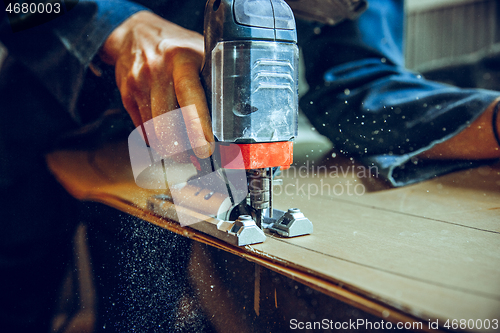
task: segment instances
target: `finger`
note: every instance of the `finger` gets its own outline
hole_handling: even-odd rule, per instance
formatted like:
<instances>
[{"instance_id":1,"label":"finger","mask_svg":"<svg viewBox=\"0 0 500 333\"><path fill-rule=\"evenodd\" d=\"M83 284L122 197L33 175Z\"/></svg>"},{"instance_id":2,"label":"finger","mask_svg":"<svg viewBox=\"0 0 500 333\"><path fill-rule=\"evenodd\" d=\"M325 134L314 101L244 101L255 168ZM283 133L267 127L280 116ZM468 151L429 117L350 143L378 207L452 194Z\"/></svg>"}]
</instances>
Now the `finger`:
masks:
<instances>
[{"instance_id":1,"label":"finger","mask_svg":"<svg viewBox=\"0 0 500 333\"><path fill-rule=\"evenodd\" d=\"M201 117L196 104L192 104L181 108L182 112L182 116L185 126L186 126L187 136L191 146L196 156L200 158L208 158L213 153L214 145L214 140L212 135L211 139L207 138L204 130L203 129L203 123L210 122L210 118L204 119ZM211 128L209 131L211 132Z\"/></svg>"},{"instance_id":2,"label":"finger","mask_svg":"<svg viewBox=\"0 0 500 333\"><path fill-rule=\"evenodd\" d=\"M122 99L123 104L127 112L131 118L135 126L140 132L147 145L151 147L151 139L155 140L154 135L154 130L148 130L148 128L152 128L152 122L146 120L142 116L142 114L146 114L148 113L147 109L151 109L148 106L144 107L145 101L140 99L137 101L133 98L131 94L126 94Z\"/></svg>"},{"instance_id":3,"label":"finger","mask_svg":"<svg viewBox=\"0 0 500 333\"><path fill-rule=\"evenodd\" d=\"M182 116L179 110L172 81L170 81L164 70L165 76L154 75L151 85L151 111L153 119L155 137L157 138L156 145L157 151L164 156L172 156L178 162L185 162L189 161L189 157L187 153L189 149L187 137L182 119Z\"/></svg>"},{"instance_id":4,"label":"finger","mask_svg":"<svg viewBox=\"0 0 500 333\"><path fill-rule=\"evenodd\" d=\"M140 53L135 53L133 61L127 58L121 59L117 62L115 70L116 74L116 80L122 99L123 104L126 110L129 114L135 126L138 127L151 119L150 103L149 98L149 87L147 81L148 74L147 69L143 66L144 62Z\"/></svg>"},{"instance_id":5,"label":"finger","mask_svg":"<svg viewBox=\"0 0 500 333\"><path fill-rule=\"evenodd\" d=\"M212 132L211 121L204 90L201 83L199 75L202 60L202 56L190 50L186 50L186 52L180 52L173 57L173 75L175 91L179 104L181 107L189 141L196 155L200 158L207 158L212 154L213 150L214 137Z\"/></svg>"},{"instance_id":6,"label":"finger","mask_svg":"<svg viewBox=\"0 0 500 333\"><path fill-rule=\"evenodd\" d=\"M143 133L146 137L146 141L149 147L154 147L157 140L155 134L153 121L151 118L151 111L150 102L149 98L145 98L142 96L136 96L138 101L137 102L142 121L142 125L141 125Z\"/></svg>"},{"instance_id":7,"label":"finger","mask_svg":"<svg viewBox=\"0 0 500 333\"><path fill-rule=\"evenodd\" d=\"M126 78L127 76L126 71L120 63L118 63L115 69L117 86L120 92L122 103L125 109L131 118L133 122L135 127L139 127L143 123L140 112L138 104L135 99L133 94L131 93L129 85Z\"/></svg>"},{"instance_id":8,"label":"finger","mask_svg":"<svg viewBox=\"0 0 500 333\"><path fill-rule=\"evenodd\" d=\"M120 90L124 107L131 118L135 127L139 129L147 145L151 147L152 143L152 140L155 141L154 131L151 119L151 113L150 102L149 98L145 98L142 93L132 93L132 88L131 90L128 86L121 89Z\"/></svg>"},{"instance_id":9,"label":"finger","mask_svg":"<svg viewBox=\"0 0 500 333\"><path fill-rule=\"evenodd\" d=\"M125 109L131 118L133 123L136 128L142 125L143 121L142 120L140 111L137 103L134 99L129 96L122 96L122 102Z\"/></svg>"}]
</instances>

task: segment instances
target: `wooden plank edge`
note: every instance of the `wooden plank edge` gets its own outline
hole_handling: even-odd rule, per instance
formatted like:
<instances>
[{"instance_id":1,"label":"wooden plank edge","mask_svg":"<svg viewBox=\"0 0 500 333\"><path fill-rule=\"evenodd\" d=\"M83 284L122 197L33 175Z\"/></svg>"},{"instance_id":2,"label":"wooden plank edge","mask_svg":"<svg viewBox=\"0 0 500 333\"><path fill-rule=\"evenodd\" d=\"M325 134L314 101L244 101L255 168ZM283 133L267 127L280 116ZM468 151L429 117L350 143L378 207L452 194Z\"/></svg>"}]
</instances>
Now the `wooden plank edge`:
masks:
<instances>
[{"instance_id":1,"label":"wooden plank edge","mask_svg":"<svg viewBox=\"0 0 500 333\"><path fill-rule=\"evenodd\" d=\"M396 324L397 322L411 323L412 327L421 323L422 328L416 331L431 332L439 332L438 330L428 328L427 322L415 316L404 313L404 309L399 309L395 306L385 304L363 290L322 275L315 271L313 276L311 270L291 262L276 259L249 246L239 247L228 244L210 236L189 228L182 227L176 222L171 221L144 210L133 203L112 195L101 195L97 197L87 196L86 200L102 203L170 231L238 256L267 268L318 291L373 315ZM431 318L430 320L439 319L441 323L443 318Z\"/></svg>"}]
</instances>

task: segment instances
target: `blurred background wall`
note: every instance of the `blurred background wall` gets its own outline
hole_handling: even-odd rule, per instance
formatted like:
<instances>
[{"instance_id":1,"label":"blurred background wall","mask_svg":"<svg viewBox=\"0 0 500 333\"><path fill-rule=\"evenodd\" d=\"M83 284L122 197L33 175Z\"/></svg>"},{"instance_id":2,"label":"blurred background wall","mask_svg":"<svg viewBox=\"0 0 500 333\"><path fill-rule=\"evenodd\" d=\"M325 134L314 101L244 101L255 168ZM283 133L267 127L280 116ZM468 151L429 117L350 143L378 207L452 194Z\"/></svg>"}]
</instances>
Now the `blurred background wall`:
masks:
<instances>
[{"instance_id":1,"label":"blurred background wall","mask_svg":"<svg viewBox=\"0 0 500 333\"><path fill-rule=\"evenodd\" d=\"M436 60L477 52L500 41L500 28L497 18L499 14L500 6L499 1L495 0L406 0L407 19L406 42L406 63L408 68L417 68L422 65Z\"/></svg>"}]
</instances>

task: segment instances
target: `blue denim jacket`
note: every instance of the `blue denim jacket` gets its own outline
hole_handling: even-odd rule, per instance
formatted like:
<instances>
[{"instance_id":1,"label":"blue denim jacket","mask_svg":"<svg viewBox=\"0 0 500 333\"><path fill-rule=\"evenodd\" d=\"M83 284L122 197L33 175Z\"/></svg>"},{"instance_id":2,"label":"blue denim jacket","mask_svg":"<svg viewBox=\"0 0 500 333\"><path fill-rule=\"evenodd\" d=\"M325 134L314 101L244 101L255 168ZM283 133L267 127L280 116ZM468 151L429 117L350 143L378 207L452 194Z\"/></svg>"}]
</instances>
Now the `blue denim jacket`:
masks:
<instances>
[{"instance_id":1,"label":"blue denim jacket","mask_svg":"<svg viewBox=\"0 0 500 333\"><path fill-rule=\"evenodd\" d=\"M309 22L298 22L299 43L302 48L306 65L306 75L311 90L301 99L301 107L318 131L329 138L340 152L354 157L369 166L376 165L380 173L394 186L406 185L455 170L485 163L474 161L426 161L417 159L416 155L454 136L479 116L500 93L491 91L472 89L462 89L425 80L422 76L404 69L403 50L404 0L371 0L367 11L354 21L347 21L335 26L326 26ZM17 62L21 63L39 82L19 82L25 89L16 93L11 90L11 99L22 100L25 94L41 84L78 123L88 121L88 113L101 112L106 106L92 99L92 89L96 90L102 80L88 74L88 66L111 31L125 19L145 6L162 16L184 27L201 32L205 0L135 1L81 0L78 5L62 17L38 28L16 33L10 33L6 19L2 19L0 38ZM91 86L88 94L82 94L85 85ZM40 112L44 106L32 107ZM49 121L46 125L53 129Z\"/></svg>"},{"instance_id":2,"label":"blue denim jacket","mask_svg":"<svg viewBox=\"0 0 500 333\"><path fill-rule=\"evenodd\" d=\"M491 91L475 89L462 89L426 80L420 75L404 69L403 47L404 9L403 0L371 0L367 11L357 21L347 21L335 27L316 27L312 24L302 24L299 29L306 66L306 74L311 90L301 99L301 107L320 133L328 137L341 152L355 157L365 164L377 166L380 172L394 187L410 184L452 171L477 165L488 161L433 161L416 159L417 155L452 137L461 131L485 110L500 93Z\"/></svg>"}]
</instances>

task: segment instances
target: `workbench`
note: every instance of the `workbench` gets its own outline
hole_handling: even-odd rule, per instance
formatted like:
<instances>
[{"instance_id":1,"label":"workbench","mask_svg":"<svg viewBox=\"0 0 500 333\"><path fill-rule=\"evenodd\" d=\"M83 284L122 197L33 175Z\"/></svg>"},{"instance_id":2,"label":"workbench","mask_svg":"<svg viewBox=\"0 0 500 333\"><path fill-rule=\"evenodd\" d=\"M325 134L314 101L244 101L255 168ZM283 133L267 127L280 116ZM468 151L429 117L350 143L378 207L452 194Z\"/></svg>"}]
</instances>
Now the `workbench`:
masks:
<instances>
[{"instance_id":1,"label":"workbench","mask_svg":"<svg viewBox=\"0 0 500 333\"><path fill-rule=\"evenodd\" d=\"M469 324L467 331L493 332L494 321L500 318L500 164L457 172L403 188L391 188L371 173L360 173L360 166L346 158L330 156L314 166L299 164L283 174L283 183L275 193L275 207L280 208L299 207L314 224L314 234L290 239L269 235L264 243L242 247L235 247L151 213L146 206L147 197L163 191L141 189L133 181L126 142L120 142L90 151L58 151L47 156L47 163L57 179L73 196L81 200L100 202L196 241L256 264L256 272L273 272L290 279L395 325L399 322L406 323L413 329L421 327L425 331L435 331L437 322L440 329L460 328L460 320ZM279 294L274 290L272 305L283 304L287 296ZM259 312L259 282L255 280L255 310ZM490 322L490 329L483 329ZM484 327L478 330L479 322Z\"/></svg>"}]
</instances>

